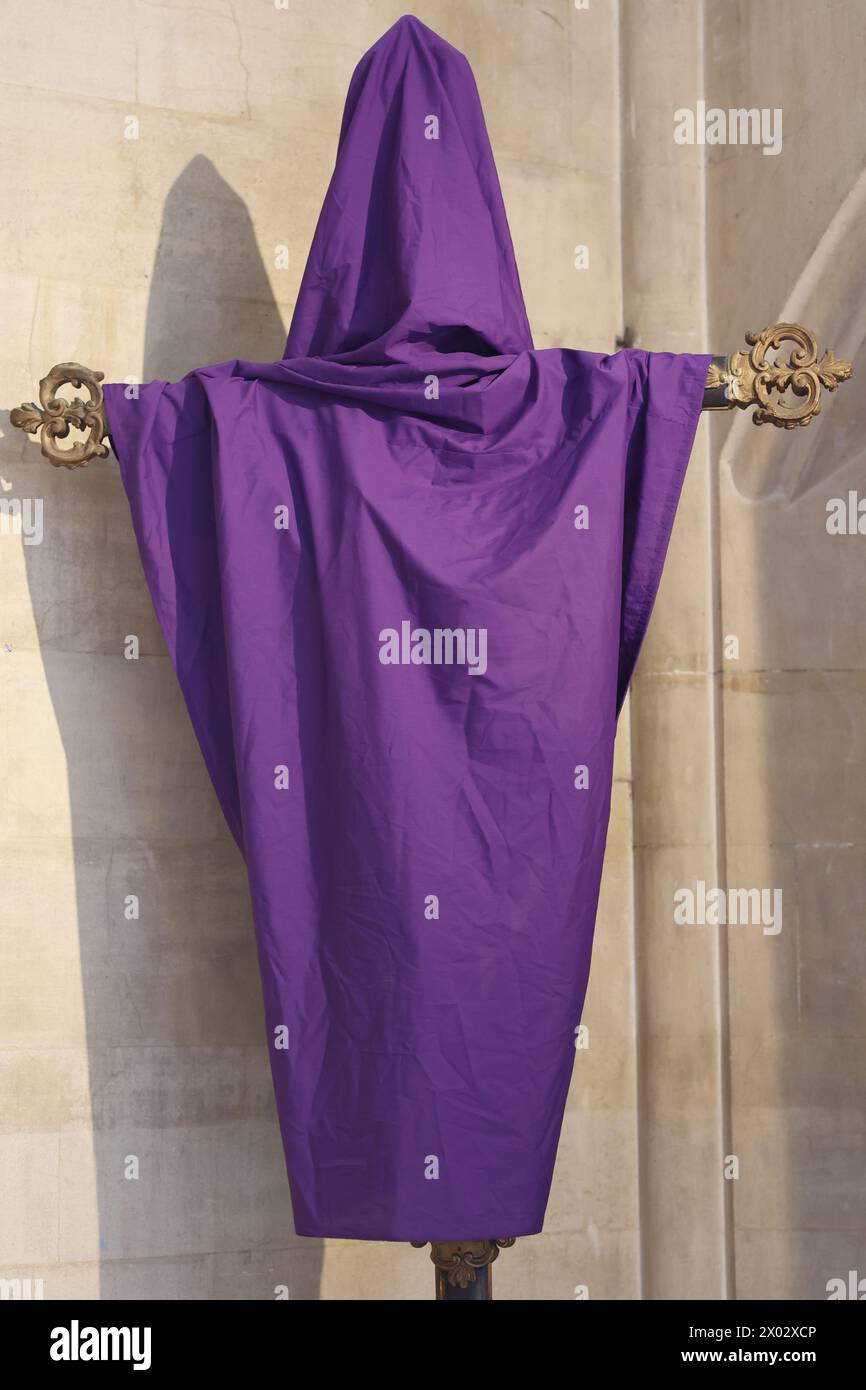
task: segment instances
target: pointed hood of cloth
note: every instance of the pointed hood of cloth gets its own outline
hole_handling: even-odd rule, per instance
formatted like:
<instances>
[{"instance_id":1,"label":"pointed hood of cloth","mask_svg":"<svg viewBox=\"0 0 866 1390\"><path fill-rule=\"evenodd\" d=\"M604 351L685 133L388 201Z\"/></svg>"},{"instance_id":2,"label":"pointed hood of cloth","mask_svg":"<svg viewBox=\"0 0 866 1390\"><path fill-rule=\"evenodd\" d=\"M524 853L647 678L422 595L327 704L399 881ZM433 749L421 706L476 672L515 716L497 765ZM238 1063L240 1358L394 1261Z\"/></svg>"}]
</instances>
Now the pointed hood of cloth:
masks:
<instances>
[{"instance_id":1,"label":"pointed hood of cloth","mask_svg":"<svg viewBox=\"0 0 866 1390\"><path fill-rule=\"evenodd\" d=\"M402 363L430 368L433 357L464 354L481 358L517 354L533 347L499 183L475 81L466 58L414 17L404 16L363 56L353 75L345 107L335 167L318 222L283 358L331 357L361 365Z\"/></svg>"}]
</instances>

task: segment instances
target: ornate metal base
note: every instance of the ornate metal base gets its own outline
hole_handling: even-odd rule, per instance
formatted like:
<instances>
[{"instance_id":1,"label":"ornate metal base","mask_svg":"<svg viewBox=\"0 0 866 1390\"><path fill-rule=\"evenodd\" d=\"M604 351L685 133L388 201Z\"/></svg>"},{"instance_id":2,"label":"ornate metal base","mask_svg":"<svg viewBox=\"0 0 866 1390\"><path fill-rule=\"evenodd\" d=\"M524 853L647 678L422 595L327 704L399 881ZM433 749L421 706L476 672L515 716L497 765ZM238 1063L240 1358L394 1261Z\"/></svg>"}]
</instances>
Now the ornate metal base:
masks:
<instances>
[{"instance_id":1,"label":"ornate metal base","mask_svg":"<svg viewBox=\"0 0 866 1390\"><path fill-rule=\"evenodd\" d=\"M448 1301L475 1301L492 1299L492 1264L498 1257L500 1249L512 1247L515 1243L515 1237L490 1240L458 1242L431 1242L431 1258L436 1270L436 1299ZM411 1242L415 1248L423 1248L428 1242Z\"/></svg>"}]
</instances>

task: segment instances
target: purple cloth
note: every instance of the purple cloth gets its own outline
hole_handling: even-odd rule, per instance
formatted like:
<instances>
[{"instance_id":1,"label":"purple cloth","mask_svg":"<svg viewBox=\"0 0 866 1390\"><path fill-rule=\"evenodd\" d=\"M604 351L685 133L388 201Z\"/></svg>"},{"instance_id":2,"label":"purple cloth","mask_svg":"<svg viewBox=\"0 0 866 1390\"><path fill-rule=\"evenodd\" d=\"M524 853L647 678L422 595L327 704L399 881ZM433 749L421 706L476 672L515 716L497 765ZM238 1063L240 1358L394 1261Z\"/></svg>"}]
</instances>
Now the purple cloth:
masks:
<instances>
[{"instance_id":1,"label":"purple cloth","mask_svg":"<svg viewBox=\"0 0 866 1390\"><path fill-rule=\"evenodd\" d=\"M701 405L708 356L533 349L498 181L474 81L465 58L414 18L402 18L361 60L350 85L333 179L323 206L282 362L229 362L195 371L179 383L105 388L108 417L153 602L222 808L248 865L275 1091L299 1235L406 1240L476 1239L535 1233L542 1227L585 992L608 819L616 719L650 615Z\"/></svg>"}]
</instances>

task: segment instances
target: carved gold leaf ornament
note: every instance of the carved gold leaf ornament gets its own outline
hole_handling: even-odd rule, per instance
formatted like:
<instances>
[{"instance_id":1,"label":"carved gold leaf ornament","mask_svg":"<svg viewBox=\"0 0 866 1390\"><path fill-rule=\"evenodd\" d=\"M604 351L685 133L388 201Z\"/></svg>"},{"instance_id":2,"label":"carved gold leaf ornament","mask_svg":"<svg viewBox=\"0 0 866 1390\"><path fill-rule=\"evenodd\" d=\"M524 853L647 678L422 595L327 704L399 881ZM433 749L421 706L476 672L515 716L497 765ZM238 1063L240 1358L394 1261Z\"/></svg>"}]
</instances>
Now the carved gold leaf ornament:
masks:
<instances>
[{"instance_id":1,"label":"carved gold leaf ornament","mask_svg":"<svg viewBox=\"0 0 866 1390\"><path fill-rule=\"evenodd\" d=\"M709 369L705 390L723 388L730 404L745 408L757 406L752 420L758 425L768 423L786 429L807 425L821 410L822 390L835 391L839 384L852 377L852 363L838 359L829 348L819 361L815 334L801 325L782 323L745 335L750 351L736 351L728 360L727 369L714 362ZM778 350L786 343L792 343L788 361L767 359L767 352ZM795 400L786 400L783 393L790 390Z\"/></svg>"},{"instance_id":2,"label":"carved gold leaf ornament","mask_svg":"<svg viewBox=\"0 0 866 1390\"><path fill-rule=\"evenodd\" d=\"M729 378L729 373L726 369L727 358L723 360L715 360L709 365L705 382L705 391L724 390Z\"/></svg>"},{"instance_id":3,"label":"carved gold leaf ornament","mask_svg":"<svg viewBox=\"0 0 866 1390\"><path fill-rule=\"evenodd\" d=\"M108 456L109 448L104 441L108 430L101 384L105 375L76 363L62 363L53 367L39 383L39 406L34 403L25 403L10 412L11 424L29 434L39 433L42 454L56 467L77 468L85 466L91 458ZM57 392L64 384L89 391L89 400L76 397L70 401L58 396ZM55 441L68 437L71 428L89 432L87 438L63 449Z\"/></svg>"}]
</instances>

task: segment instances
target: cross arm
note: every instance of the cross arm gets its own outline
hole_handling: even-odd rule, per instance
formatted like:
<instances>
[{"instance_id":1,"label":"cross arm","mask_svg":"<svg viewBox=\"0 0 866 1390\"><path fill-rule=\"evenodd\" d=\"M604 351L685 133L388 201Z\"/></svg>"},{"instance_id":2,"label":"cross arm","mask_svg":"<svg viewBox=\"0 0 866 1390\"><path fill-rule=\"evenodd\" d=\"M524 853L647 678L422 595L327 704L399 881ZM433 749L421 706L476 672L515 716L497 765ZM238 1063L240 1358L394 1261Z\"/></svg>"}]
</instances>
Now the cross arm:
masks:
<instances>
[{"instance_id":1,"label":"cross arm","mask_svg":"<svg viewBox=\"0 0 866 1390\"><path fill-rule=\"evenodd\" d=\"M748 349L712 358L704 389L703 410L755 409L753 419L756 424L768 423L787 429L808 424L821 411L823 389L831 392L852 376L852 364L836 358L828 348L819 359L815 334L801 325L781 323L744 336ZM11 425L39 438L43 456L54 465L74 469L108 454L108 426L101 384L105 375L74 362L55 365L39 383L39 403L25 403L11 411ZM56 393L66 385L87 390L89 397L67 400ZM85 438L65 447L58 442L67 438L72 428L87 433ZM789 343L788 358L767 356L776 353Z\"/></svg>"}]
</instances>

